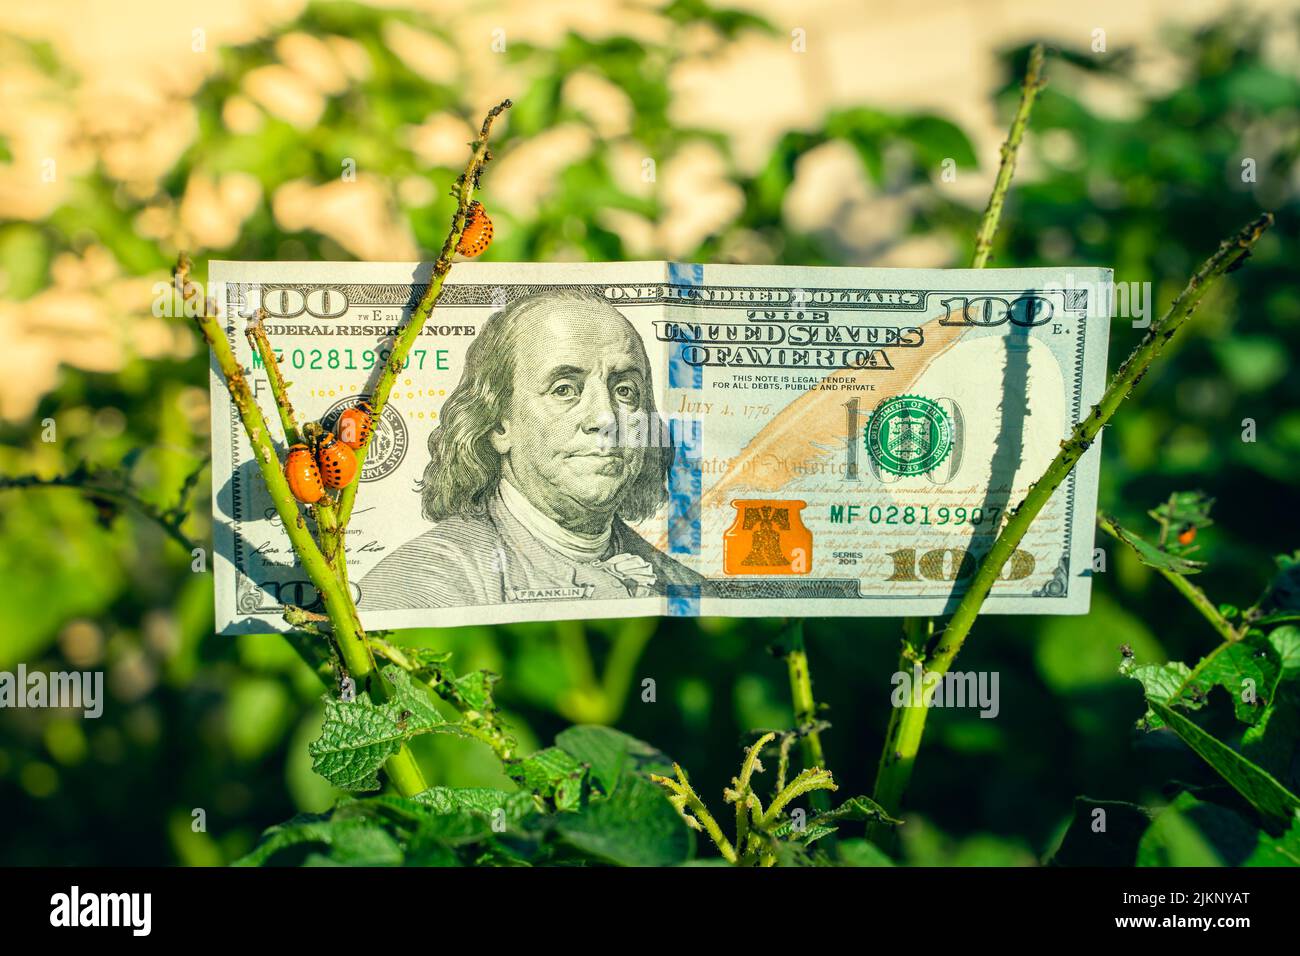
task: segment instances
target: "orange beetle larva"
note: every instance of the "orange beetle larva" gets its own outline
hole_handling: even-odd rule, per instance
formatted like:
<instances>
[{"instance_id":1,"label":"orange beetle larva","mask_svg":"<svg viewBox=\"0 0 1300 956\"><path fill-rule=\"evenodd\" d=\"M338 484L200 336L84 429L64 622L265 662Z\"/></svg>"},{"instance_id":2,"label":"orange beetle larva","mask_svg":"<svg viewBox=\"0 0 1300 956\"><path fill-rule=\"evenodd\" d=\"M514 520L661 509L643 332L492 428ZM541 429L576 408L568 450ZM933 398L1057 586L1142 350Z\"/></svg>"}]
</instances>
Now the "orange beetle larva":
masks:
<instances>
[{"instance_id":1,"label":"orange beetle larva","mask_svg":"<svg viewBox=\"0 0 1300 956\"><path fill-rule=\"evenodd\" d=\"M483 253L491 243L493 236L493 226L481 203L473 200L468 211L468 220L457 246L457 252L468 257L475 257Z\"/></svg>"},{"instance_id":2,"label":"orange beetle larva","mask_svg":"<svg viewBox=\"0 0 1300 956\"><path fill-rule=\"evenodd\" d=\"M351 448L336 439L334 434L326 433L321 440L317 450L317 461L319 465L321 478L325 486L335 489L346 487L353 479L357 471L357 460Z\"/></svg>"}]
</instances>

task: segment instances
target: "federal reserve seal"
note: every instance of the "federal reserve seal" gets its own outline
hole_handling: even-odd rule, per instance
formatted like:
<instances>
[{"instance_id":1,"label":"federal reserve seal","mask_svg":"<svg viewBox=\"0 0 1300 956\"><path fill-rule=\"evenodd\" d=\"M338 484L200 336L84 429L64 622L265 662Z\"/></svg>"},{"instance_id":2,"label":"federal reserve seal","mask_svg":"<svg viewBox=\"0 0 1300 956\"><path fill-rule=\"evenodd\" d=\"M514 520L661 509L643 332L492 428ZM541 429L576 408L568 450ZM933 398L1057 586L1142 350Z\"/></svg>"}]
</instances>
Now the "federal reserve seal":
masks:
<instances>
[{"instance_id":1,"label":"federal reserve seal","mask_svg":"<svg viewBox=\"0 0 1300 956\"><path fill-rule=\"evenodd\" d=\"M390 403L385 406L380 417L380 421L370 442L360 480L366 482L382 479L397 469L405 457L409 443L408 431L401 413ZM355 396L336 402L321 417L320 422L326 429L333 431L340 414L347 408L356 406L365 396Z\"/></svg>"},{"instance_id":2,"label":"federal reserve seal","mask_svg":"<svg viewBox=\"0 0 1300 956\"><path fill-rule=\"evenodd\" d=\"M945 460L951 451L953 434L951 422L939 404L925 397L912 395L898 395L883 400L872 414L864 432L864 445L870 457L883 470L899 476L912 476L926 474Z\"/></svg>"}]
</instances>

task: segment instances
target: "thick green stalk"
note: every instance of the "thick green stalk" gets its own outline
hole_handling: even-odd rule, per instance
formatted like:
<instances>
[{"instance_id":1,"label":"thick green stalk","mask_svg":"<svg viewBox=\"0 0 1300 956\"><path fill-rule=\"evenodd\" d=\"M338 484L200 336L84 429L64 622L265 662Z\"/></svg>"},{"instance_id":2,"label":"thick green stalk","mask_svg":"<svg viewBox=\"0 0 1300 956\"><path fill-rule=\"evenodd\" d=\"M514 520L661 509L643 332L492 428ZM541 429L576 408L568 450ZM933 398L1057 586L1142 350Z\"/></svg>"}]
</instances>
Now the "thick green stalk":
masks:
<instances>
[{"instance_id":1,"label":"thick green stalk","mask_svg":"<svg viewBox=\"0 0 1300 956\"><path fill-rule=\"evenodd\" d=\"M352 627L351 602L339 585L330 566L307 528L304 518L283 474L279 457L265 420L227 339L214 316L203 314L196 319L217 360L254 451L254 455L278 516L300 562L319 593L334 627L335 638L350 674L359 681L368 676L375 666L363 637Z\"/></svg>"},{"instance_id":2,"label":"thick green stalk","mask_svg":"<svg viewBox=\"0 0 1300 956\"><path fill-rule=\"evenodd\" d=\"M389 780L401 796L414 796L429 788L418 763L408 745L402 744L398 751L384 763L384 770Z\"/></svg>"},{"instance_id":3,"label":"thick green stalk","mask_svg":"<svg viewBox=\"0 0 1300 956\"><path fill-rule=\"evenodd\" d=\"M825 769L825 759L819 730L817 730L817 707L811 684L811 678L806 649L803 638L803 620L795 620L788 630L786 659L794 714L795 729L798 733L804 769ZM814 809L821 811L829 809L829 802L825 793L817 792L810 797L810 802Z\"/></svg>"},{"instance_id":4,"label":"thick green stalk","mask_svg":"<svg viewBox=\"0 0 1300 956\"><path fill-rule=\"evenodd\" d=\"M877 803L888 799L890 808L896 809L909 782L923 732L927 708L908 705L892 708L879 761L873 798ZM926 647L933 635L934 623L932 619L906 618L903 623L904 635L897 672L910 674L915 664L923 662ZM868 826L868 837L883 847L892 848L897 840L897 828L881 823L874 823Z\"/></svg>"},{"instance_id":5,"label":"thick green stalk","mask_svg":"<svg viewBox=\"0 0 1300 956\"><path fill-rule=\"evenodd\" d=\"M303 432L299 426L280 367L280 363L263 325L265 311L260 309L244 331L249 343L260 356L266 372L274 403L279 415L287 447L304 442ZM320 533L320 547L335 574L346 589L345 562L342 558L342 539L333 502L327 496L312 506L312 513Z\"/></svg>"},{"instance_id":6,"label":"thick green stalk","mask_svg":"<svg viewBox=\"0 0 1300 956\"><path fill-rule=\"evenodd\" d=\"M1165 314L1147 330L1147 334L1115 374L1099 402L1062 443L1060 451L1011 516L980 564L946 628L938 635L935 647L925 655L923 676L945 674L964 643L991 588L1038 514L1147 371L1177 331L1187 322L1215 280L1241 263L1273 220L1272 214L1263 214L1222 244L1215 253L1199 268ZM893 748L893 761L882 758L874 797L888 813L895 814L909 778L924 727L927 708L898 708L896 733L885 745Z\"/></svg>"},{"instance_id":7,"label":"thick green stalk","mask_svg":"<svg viewBox=\"0 0 1300 956\"><path fill-rule=\"evenodd\" d=\"M379 674L348 586L344 533L354 505L359 479L344 488L337 505L323 501L314 511L324 551L311 536L284 477L266 423L221 328L205 306L198 322L216 357L254 448L260 469L299 561L321 596L343 664L360 689L366 687L380 700L391 692ZM512 104L508 99L489 111L470 160L458 184L458 203L452 226L433 271L432 281L398 339L370 397L377 421L382 414L395 381L438 298L466 219L470 202L485 163L491 158L487 140L494 119ZM302 438L274 352L258 316L248 331L249 340L262 357L288 442L294 443ZM389 778L401 794L414 795L427 787L410 749L405 745L384 765ZM177 285L183 297L188 293L188 262L183 261L177 272ZM357 452L358 476L364 464L369 440Z\"/></svg>"},{"instance_id":8,"label":"thick green stalk","mask_svg":"<svg viewBox=\"0 0 1300 956\"><path fill-rule=\"evenodd\" d=\"M373 656L358 623L351 598L341 584L307 528L304 518L284 476L269 429L230 344L216 318L205 309L201 309L196 321L217 361L253 448L255 458L278 516L299 561L319 593L331 623L333 637L345 667L361 690L369 683L373 693L382 697L387 691L381 679L369 680L373 673L377 678ZM405 746L384 765L389 777L403 794L412 795L427 788L409 749ZM184 286L184 273L179 277Z\"/></svg>"},{"instance_id":9,"label":"thick green stalk","mask_svg":"<svg viewBox=\"0 0 1300 956\"><path fill-rule=\"evenodd\" d=\"M801 751L805 768L824 768L825 760L819 731L815 729L817 714L816 702L812 692L810 671L802 633L802 621L791 632L791 644L786 659L793 703L795 726L800 732Z\"/></svg>"},{"instance_id":10,"label":"thick green stalk","mask_svg":"<svg viewBox=\"0 0 1300 956\"><path fill-rule=\"evenodd\" d=\"M971 586L961 600L930 662L941 674L959 650L993 584L1036 517L1103 428L1108 423L1178 330L1188 321L1214 282L1246 257L1273 220L1272 214L1263 214L1222 244L1197 271L1160 321L1153 323L1138 346L1115 374L1099 402L1075 428L1047 469L1013 513L974 575Z\"/></svg>"},{"instance_id":11,"label":"thick green stalk","mask_svg":"<svg viewBox=\"0 0 1300 956\"><path fill-rule=\"evenodd\" d=\"M999 225L1006 198L1012 181L1019 150L1038 94L1047 85L1043 76L1044 48L1040 42L1031 48L1025 75L1022 80L1020 99L1006 139L1000 150L1000 163L988 204L978 227L970 268L981 269L986 266ZM933 630L933 622L923 623L920 619L906 618L904 622L904 632L908 633L921 629ZM881 759L883 763L891 752L890 739L891 733L902 729L895 726L898 716L895 712L891 718ZM890 834L891 839L897 833L891 828L877 827L877 832ZM900 670L904 669L907 659L906 647L900 661Z\"/></svg>"}]
</instances>

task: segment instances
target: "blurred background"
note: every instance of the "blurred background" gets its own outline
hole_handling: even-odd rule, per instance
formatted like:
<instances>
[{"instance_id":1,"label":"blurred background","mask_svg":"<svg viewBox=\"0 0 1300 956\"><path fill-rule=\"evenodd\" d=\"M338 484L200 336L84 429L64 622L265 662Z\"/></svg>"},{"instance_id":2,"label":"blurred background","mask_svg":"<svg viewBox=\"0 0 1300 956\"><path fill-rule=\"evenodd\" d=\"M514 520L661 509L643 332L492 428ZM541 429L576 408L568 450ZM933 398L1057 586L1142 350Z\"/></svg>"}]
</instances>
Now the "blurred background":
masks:
<instances>
[{"instance_id":1,"label":"blurred background","mask_svg":"<svg viewBox=\"0 0 1300 956\"><path fill-rule=\"evenodd\" d=\"M1138 530L1172 490L1200 488L1216 498L1216 526L1201 532L1202 584L1216 601L1249 606L1273 574L1275 555L1299 548L1300 379L1287 373L1299 346L1300 17L1293 3L882 0L872 4L762 0L650 2L344 3L137 1L108 5L51 0L0 11L0 474L54 476L84 465L111 472L166 509L208 452L207 357L189 321L154 317L150 308L179 248L191 252L201 281L209 259L414 259L440 246L453 205L446 194L485 108L508 95L517 104L498 127L484 193L498 232L489 260L647 259L834 265L963 266L969 257L1030 42L1049 42L1048 86L1036 109L991 265L1113 266L1117 282L1151 282L1157 315L1221 239L1266 208L1278 218L1247 267L1221 286L1104 437L1101 505ZM0 669L104 670L109 701L98 721L53 710L0 710L0 864L223 864L247 851L265 827L336 799L305 753L320 724L320 683L279 636L214 638L211 575L191 571L191 553L135 511L66 490L0 491ZM956 710L933 713L910 796L902 858L909 863L1035 864L1056 845L1078 794L1159 804L1164 780L1199 772L1185 756L1135 735L1142 688L1115 673L1122 642L1144 660L1195 659L1215 645L1215 634L1160 577L1101 535L1107 558L1087 618L983 618L957 666L1001 672L1001 719ZM716 795L735 772L742 731L791 724L785 667L766 652L778 622L703 619L427 630L405 636L503 674L498 695L526 751L571 722L613 723L687 765L701 792ZM807 636L816 696L829 706L828 761L846 794L869 792L887 719L899 622L809 620ZM431 784L508 785L488 752L447 738L415 741ZM210 497L206 471L191 496L184 533L206 546ZM1112 327L1112 369L1142 334L1120 318ZM657 680L658 702L641 703L641 678ZM1240 440L1245 418L1257 422L1258 441ZM190 827L195 808L206 811L206 832Z\"/></svg>"}]
</instances>

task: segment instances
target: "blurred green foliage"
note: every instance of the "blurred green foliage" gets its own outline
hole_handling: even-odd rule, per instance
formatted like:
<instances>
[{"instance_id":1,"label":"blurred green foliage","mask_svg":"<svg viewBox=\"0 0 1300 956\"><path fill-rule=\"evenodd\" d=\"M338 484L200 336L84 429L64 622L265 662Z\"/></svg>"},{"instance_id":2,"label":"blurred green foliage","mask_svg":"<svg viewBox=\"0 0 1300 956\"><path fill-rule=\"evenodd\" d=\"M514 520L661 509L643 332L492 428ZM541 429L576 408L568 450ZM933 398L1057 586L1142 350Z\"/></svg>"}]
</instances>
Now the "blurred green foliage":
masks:
<instances>
[{"instance_id":1,"label":"blurred green foliage","mask_svg":"<svg viewBox=\"0 0 1300 956\"><path fill-rule=\"evenodd\" d=\"M1300 83L1264 63L1265 33L1297 25L1232 17L1206 30L1168 36L1182 82L1156 93L1134 79L1132 56L1065 50L1051 60L1026 147L1033 161L1010 195L992 265L1108 265L1119 282L1151 282L1157 315L1216 243L1266 207L1278 217L1250 263L1215 292L1102 442L1102 506L1131 527L1175 489L1197 486L1216 499L1215 522L1198 536L1199 584L1218 601L1248 606L1273 576L1273 556L1297 548L1300 381L1286 374L1300 347L1300 290L1296 289ZM0 711L0 806L10 824L0 854L2 863L226 863L249 853L263 829L300 811L323 812L341 795L312 772L307 747L321 729L320 681L280 637L213 638L211 576L191 571L191 556L148 521L102 513L67 490L0 494L0 568L8 599L0 604L0 668L105 669L110 699L103 718L88 722L47 711ZM1169 779L1213 782L1213 773L1186 748L1133 729L1145 707L1141 685L1118 674L1121 643L1144 662L1195 661L1216 645L1216 634L1137 554L1099 536L1108 557L1087 618L982 618L959 666L1001 672L1001 719L942 709L931 715L901 834L904 863L1028 865L1047 857L1086 807L1078 793L1128 806L1161 805ZM785 668L768 654L778 621L673 619L408 631L403 641L454 652L458 668L502 673L496 696L525 754L575 722L615 723L689 767L699 793L719 793L734 772L746 731L791 723ZM384 42L383 21L394 17L437 35L439 28L417 16L337 3L312 5L290 29L353 38L369 52L371 75L329 99L318 124L306 133L270 116L255 133L231 134L221 110L249 70L275 61L274 37L221 51L221 68L197 94L198 135L162 183L175 199L194 173L249 172L261 182L264 197L233 243L210 254L232 259L345 258L333 239L278 229L265 197L289 179L335 180L341 155L389 181L421 176L433 186L428 203L401 208L423 248L441 246L456 169L422 167L399 131L441 109L477 122L458 88L428 83L399 61ZM207 385L206 355L130 361L115 374L66 370L29 422L0 426L0 472L68 472L79 462L123 470L161 507L172 503L208 441L185 390ZM838 110L782 137L756 176L728 167L746 202L738 217L688 258L718 262L743 238L783 263L841 264L842 251L785 225L782 204L801 156L831 138L853 147L874 190L914 195L905 235L943 235L968 252L979 212L950 198L939 175L942 159L973 167L976 154L958 128L936 116L899 115L864 106ZM579 68L604 76L635 103L631 140L661 163L696 140L730 153L724 136L672 124L668 80L681 30L706 22L719 40L772 28L751 17L678 0L663 11L671 26L663 45L569 35L552 49L513 44L508 56L532 69L496 154L563 121L592 122L562 98L563 79ZM806 632L815 693L828 708L827 758L844 793L870 793L900 636L897 621L808 620ZM96 168L45 223L0 220L0 261L13 299L45 289L56 254L104 244L128 274L163 277L173 252L139 236L133 222L143 204ZM594 261L626 258L620 236L597 223L601 209L622 208L656 221L664 203L623 192L610 169L611 143L598 138L592 154L570 165L528 219L499 218L491 259L544 260L575 249ZM1185 793L1140 846L1141 862L1222 862L1195 824L1230 812ZM432 784L511 788L493 754L470 741L432 734L412 742ZM1137 109L1125 120L1099 113L1085 93L1097 79L1132 95ZM1120 319L1112 325L1112 367L1142 333ZM1009 53L1002 107L1008 116L1026 50ZM207 487L199 487L189 535L205 540ZM840 854L883 863L870 844L844 840ZM29 55L67 83L71 70L35 47ZM59 442L40 442L44 418L58 421ZM656 702L642 702L642 679L656 680ZM1241 441L1244 419L1256 422L1258 441ZM1256 181L1242 182L1244 158L1255 160Z\"/></svg>"}]
</instances>

